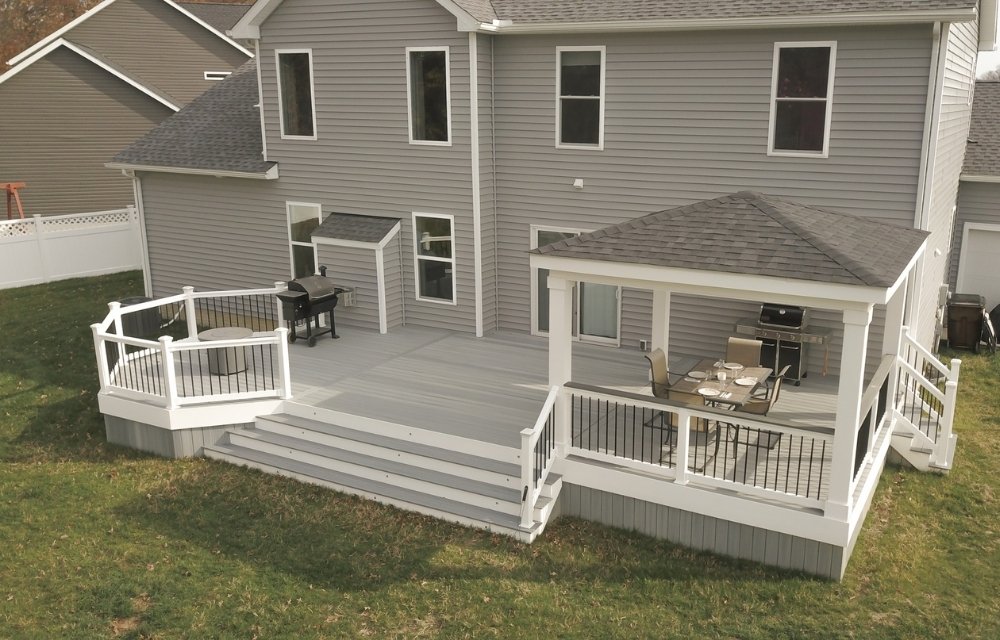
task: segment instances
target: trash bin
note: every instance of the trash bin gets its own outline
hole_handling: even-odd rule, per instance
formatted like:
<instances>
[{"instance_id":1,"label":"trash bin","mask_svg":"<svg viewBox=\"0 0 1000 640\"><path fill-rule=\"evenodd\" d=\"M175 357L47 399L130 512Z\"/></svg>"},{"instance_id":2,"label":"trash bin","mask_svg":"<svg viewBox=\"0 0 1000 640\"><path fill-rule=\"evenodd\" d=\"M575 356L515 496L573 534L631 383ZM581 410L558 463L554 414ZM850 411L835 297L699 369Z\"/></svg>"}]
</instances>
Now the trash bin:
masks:
<instances>
[{"instance_id":1,"label":"trash bin","mask_svg":"<svg viewBox=\"0 0 1000 640\"><path fill-rule=\"evenodd\" d=\"M982 328L982 319L985 312L985 298L977 294L953 294L948 304L948 343L950 347L969 349L978 352Z\"/></svg>"},{"instance_id":2,"label":"trash bin","mask_svg":"<svg viewBox=\"0 0 1000 640\"><path fill-rule=\"evenodd\" d=\"M160 324L159 309L155 307L132 313L122 313L122 328L124 335L129 337L144 338L152 336L159 332ZM152 301L150 297L136 296L118 300L123 308Z\"/></svg>"}]
</instances>

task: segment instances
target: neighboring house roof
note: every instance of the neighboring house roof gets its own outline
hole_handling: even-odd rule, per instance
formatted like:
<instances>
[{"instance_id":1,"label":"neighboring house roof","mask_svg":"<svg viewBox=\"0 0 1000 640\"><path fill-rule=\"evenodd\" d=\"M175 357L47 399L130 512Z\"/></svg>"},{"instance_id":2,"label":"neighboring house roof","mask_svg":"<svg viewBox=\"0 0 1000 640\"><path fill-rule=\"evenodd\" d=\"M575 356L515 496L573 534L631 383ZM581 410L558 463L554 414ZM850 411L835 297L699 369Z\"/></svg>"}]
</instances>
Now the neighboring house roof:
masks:
<instances>
[{"instance_id":1,"label":"neighboring house roof","mask_svg":"<svg viewBox=\"0 0 1000 640\"><path fill-rule=\"evenodd\" d=\"M224 3L203 3L179 2L178 5L201 20L210 25L218 31L224 33L234 26L252 6L252 2L246 4Z\"/></svg>"},{"instance_id":2,"label":"neighboring house roof","mask_svg":"<svg viewBox=\"0 0 1000 640\"><path fill-rule=\"evenodd\" d=\"M32 45L9 60L8 64L13 66L56 40L61 38L73 29L115 3L119 0L104 0L66 25ZM217 36L246 55L252 57L254 54L221 31L172 0L159 0L165 4L175 9L199 25Z\"/></svg>"},{"instance_id":3,"label":"neighboring house roof","mask_svg":"<svg viewBox=\"0 0 1000 640\"><path fill-rule=\"evenodd\" d=\"M354 243L377 245L391 235L400 225L400 218L371 216L355 214L331 213L311 235L314 240L326 239Z\"/></svg>"},{"instance_id":4,"label":"neighboring house roof","mask_svg":"<svg viewBox=\"0 0 1000 640\"><path fill-rule=\"evenodd\" d=\"M976 81L969 136L963 170L963 178L976 176L1000 178L1000 82Z\"/></svg>"},{"instance_id":5,"label":"neighboring house roof","mask_svg":"<svg viewBox=\"0 0 1000 640\"><path fill-rule=\"evenodd\" d=\"M90 48L69 41L63 38L59 38L49 42L45 47L36 50L31 56L21 59L19 63L0 76L0 85L14 77L59 47L64 47L105 70L174 111L179 109L179 102L147 82L140 79Z\"/></svg>"},{"instance_id":6,"label":"neighboring house roof","mask_svg":"<svg viewBox=\"0 0 1000 640\"><path fill-rule=\"evenodd\" d=\"M107 166L113 168L126 168L159 171L262 178L277 178L277 164L263 160L258 91L255 60L251 60L117 155Z\"/></svg>"},{"instance_id":7,"label":"neighboring house roof","mask_svg":"<svg viewBox=\"0 0 1000 640\"><path fill-rule=\"evenodd\" d=\"M783 199L752 192L742 192L652 214L536 249L535 253L550 256L796 279L863 286L890 287L896 282L918 252L929 234L924 231L905 228L845 214L810 207Z\"/></svg>"}]
</instances>

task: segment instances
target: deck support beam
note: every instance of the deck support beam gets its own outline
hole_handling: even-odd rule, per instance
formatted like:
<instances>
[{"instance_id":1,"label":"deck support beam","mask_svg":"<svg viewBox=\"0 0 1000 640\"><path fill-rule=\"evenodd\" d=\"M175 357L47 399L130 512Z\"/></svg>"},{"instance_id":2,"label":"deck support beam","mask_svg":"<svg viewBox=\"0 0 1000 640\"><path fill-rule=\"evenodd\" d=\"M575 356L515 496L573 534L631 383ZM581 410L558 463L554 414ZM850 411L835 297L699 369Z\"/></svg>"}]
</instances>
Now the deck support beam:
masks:
<instances>
[{"instance_id":1,"label":"deck support beam","mask_svg":"<svg viewBox=\"0 0 1000 640\"><path fill-rule=\"evenodd\" d=\"M869 328L872 317L872 305L863 310L843 310L844 331L830 478L830 483L825 515L847 522L851 510L854 469L854 460L860 416L866 361Z\"/></svg>"},{"instance_id":2,"label":"deck support beam","mask_svg":"<svg viewBox=\"0 0 1000 640\"><path fill-rule=\"evenodd\" d=\"M572 351L573 291L574 283L566 279L549 275L548 282L550 306L549 312L548 383L550 389L553 385L561 387L572 380ZM570 408L570 399L568 394L561 392L555 404L556 436L557 456L564 457L571 441Z\"/></svg>"}]
</instances>

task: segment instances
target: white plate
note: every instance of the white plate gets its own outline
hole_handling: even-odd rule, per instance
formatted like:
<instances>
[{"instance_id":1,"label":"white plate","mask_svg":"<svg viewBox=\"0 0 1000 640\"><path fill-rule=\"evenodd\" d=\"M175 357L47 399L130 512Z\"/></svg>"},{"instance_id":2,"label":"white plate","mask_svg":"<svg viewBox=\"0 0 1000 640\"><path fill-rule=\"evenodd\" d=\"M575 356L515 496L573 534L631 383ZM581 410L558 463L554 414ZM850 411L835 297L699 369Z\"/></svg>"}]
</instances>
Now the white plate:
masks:
<instances>
[{"instance_id":1,"label":"white plate","mask_svg":"<svg viewBox=\"0 0 1000 640\"><path fill-rule=\"evenodd\" d=\"M756 378L748 377L743 378L734 379L734 383L740 386L754 386L758 382Z\"/></svg>"},{"instance_id":2,"label":"white plate","mask_svg":"<svg viewBox=\"0 0 1000 640\"><path fill-rule=\"evenodd\" d=\"M723 368L730 370L741 370L745 368L743 364L732 362L727 362L723 364Z\"/></svg>"},{"instance_id":3,"label":"white plate","mask_svg":"<svg viewBox=\"0 0 1000 640\"><path fill-rule=\"evenodd\" d=\"M706 378L707 374L703 371L692 371L687 374L688 378L693 378L698 380L702 380Z\"/></svg>"},{"instance_id":4,"label":"white plate","mask_svg":"<svg viewBox=\"0 0 1000 640\"><path fill-rule=\"evenodd\" d=\"M718 396L722 393L719 389L711 388L701 388L697 390L700 395L707 397L714 397Z\"/></svg>"}]
</instances>

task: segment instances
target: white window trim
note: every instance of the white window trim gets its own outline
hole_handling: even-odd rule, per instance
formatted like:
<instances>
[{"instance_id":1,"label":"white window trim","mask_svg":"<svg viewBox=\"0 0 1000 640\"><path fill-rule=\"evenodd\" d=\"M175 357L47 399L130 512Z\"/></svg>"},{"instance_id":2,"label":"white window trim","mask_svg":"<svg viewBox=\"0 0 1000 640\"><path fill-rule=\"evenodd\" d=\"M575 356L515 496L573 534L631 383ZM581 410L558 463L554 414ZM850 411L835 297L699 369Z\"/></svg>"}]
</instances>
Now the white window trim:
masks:
<instances>
[{"instance_id":1,"label":"white window trim","mask_svg":"<svg viewBox=\"0 0 1000 640\"><path fill-rule=\"evenodd\" d=\"M455 240L455 215L421 212L412 212L411 219L411 226L413 238L414 294L417 301L454 306L458 305L457 290L457 248ZM419 254L419 238L417 230L417 218L449 219L451 232L450 237L452 258L442 258L435 256L423 256ZM419 261L421 260L450 263L452 268L452 301L435 298L421 297Z\"/></svg>"},{"instance_id":2,"label":"white window trim","mask_svg":"<svg viewBox=\"0 0 1000 640\"><path fill-rule=\"evenodd\" d=\"M810 42L775 42L773 53L769 124L767 146L767 156L790 157L829 158L829 146L834 99L834 90L837 54L837 41L812 41ZM823 148L821 152L810 151L776 150L774 144L777 96L777 84L779 68L779 59L781 48L804 48L807 47L830 47L830 61L827 90ZM798 100L803 101L818 101L818 99L782 99L790 101Z\"/></svg>"},{"instance_id":3,"label":"white window trim","mask_svg":"<svg viewBox=\"0 0 1000 640\"><path fill-rule=\"evenodd\" d=\"M275 49L275 64L279 109L279 132L282 140L318 140L318 125L316 115L316 98L312 48L306 49ZM285 133L284 111L281 84L280 54L300 54L302 53L308 54L309 66L310 93L312 114L313 136L289 135Z\"/></svg>"},{"instance_id":4,"label":"white window trim","mask_svg":"<svg viewBox=\"0 0 1000 640\"><path fill-rule=\"evenodd\" d=\"M452 113L452 100L450 62L450 46L431 46L429 47L405 47L405 53L407 110L408 138L409 144L429 146L445 146L450 147L453 143L452 126L453 122ZM411 52L434 52L432 51L444 52L445 56L446 78L446 103L448 127L447 131L448 141L438 141L420 140L414 138L414 125L412 117L411 60Z\"/></svg>"},{"instance_id":5,"label":"white window trim","mask_svg":"<svg viewBox=\"0 0 1000 640\"><path fill-rule=\"evenodd\" d=\"M606 82L606 46L557 46L556 51L556 77L555 88L556 110L555 145L556 149L571 149L600 151L604 149L605 117ZM599 122L598 143L594 145L567 143L561 141L562 104L561 85L561 56L563 52L573 52L576 51L599 51L601 55L601 64L599 110Z\"/></svg>"},{"instance_id":6,"label":"white window trim","mask_svg":"<svg viewBox=\"0 0 1000 640\"><path fill-rule=\"evenodd\" d=\"M204 71L203 76L204 80L211 81L220 81L231 75L231 71Z\"/></svg>"},{"instance_id":7,"label":"white window trim","mask_svg":"<svg viewBox=\"0 0 1000 640\"><path fill-rule=\"evenodd\" d=\"M543 336L548 336L550 332L538 330L538 296L539 292L538 269L529 266L530 276L530 331L532 335ZM588 229L530 224L529 229L529 250L534 250L538 248L538 232L543 231L580 234L589 233L593 229Z\"/></svg>"},{"instance_id":8,"label":"white window trim","mask_svg":"<svg viewBox=\"0 0 1000 640\"><path fill-rule=\"evenodd\" d=\"M318 203L301 202L293 201L286 201L286 229L288 240L289 262L289 272L292 279L296 278L295 271L295 262L292 246L307 246L313 248L314 262L314 273L318 273L318 249L315 242L305 242L292 240L291 233L291 209L293 206L302 207L311 207L316 209L318 222L322 224L322 205Z\"/></svg>"}]
</instances>

